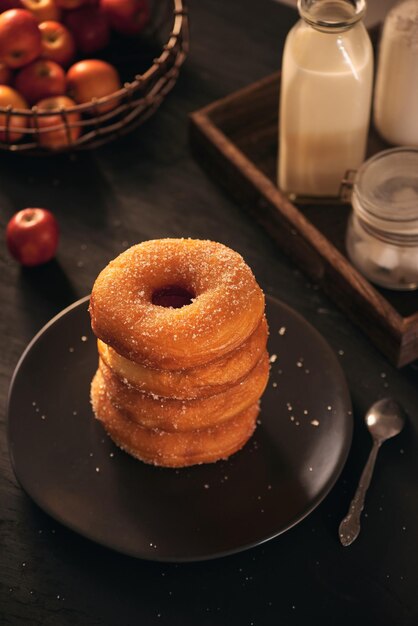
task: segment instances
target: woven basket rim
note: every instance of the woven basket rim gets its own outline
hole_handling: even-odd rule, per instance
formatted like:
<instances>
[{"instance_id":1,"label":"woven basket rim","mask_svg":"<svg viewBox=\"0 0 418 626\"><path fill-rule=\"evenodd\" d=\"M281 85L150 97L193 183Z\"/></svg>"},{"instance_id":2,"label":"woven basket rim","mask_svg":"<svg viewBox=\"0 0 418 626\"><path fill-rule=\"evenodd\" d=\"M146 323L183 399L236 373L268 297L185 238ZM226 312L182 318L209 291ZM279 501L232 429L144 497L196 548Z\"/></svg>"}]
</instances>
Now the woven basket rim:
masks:
<instances>
[{"instance_id":1,"label":"woven basket rim","mask_svg":"<svg viewBox=\"0 0 418 626\"><path fill-rule=\"evenodd\" d=\"M130 124L137 118L138 124L141 116L145 117L148 110L154 111L176 82L179 70L187 55L189 43L188 30L188 13L185 0L170 0L172 7L170 31L158 57L154 58L152 65L141 74L136 74L131 81L125 82L123 86L115 92L99 98L94 98L88 102L67 107L63 106L46 110L35 105L27 109L14 108L10 105L6 107L0 107L0 115L4 116L4 121L0 125L0 132L13 135L19 133L35 140L30 143L23 141L0 141L0 150L15 152L29 152L40 148L44 153L46 148L39 143L39 135L65 128L68 140L68 145L52 150L55 152L83 146L100 136L111 138L111 132L122 134L124 125ZM10 126L10 116L28 120L27 125L16 129ZM58 115L57 125L41 127L39 119ZM76 127L83 130L89 127L94 129L74 139L71 136L71 129ZM117 115L123 119L109 123ZM81 117L87 113L90 117ZM104 123L108 123L106 127L101 127ZM68 97L64 93L62 97ZM106 113L106 107L110 112ZM169 6L167 1L167 11ZM46 150L50 153L51 149Z\"/></svg>"}]
</instances>

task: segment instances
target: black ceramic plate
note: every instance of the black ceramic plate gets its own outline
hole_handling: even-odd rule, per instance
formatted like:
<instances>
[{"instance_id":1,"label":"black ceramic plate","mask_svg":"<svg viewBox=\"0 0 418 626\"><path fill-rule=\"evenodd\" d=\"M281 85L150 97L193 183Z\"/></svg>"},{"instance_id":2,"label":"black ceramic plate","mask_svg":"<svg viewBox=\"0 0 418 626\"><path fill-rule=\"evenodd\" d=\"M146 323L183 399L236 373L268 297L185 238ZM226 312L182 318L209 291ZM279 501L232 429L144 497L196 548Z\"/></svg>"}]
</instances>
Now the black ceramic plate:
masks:
<instances>
[{"instance_id":1,"label":"black ceramic plate","mask_svg":"<svg viewBox=\"0 0 418 626\"><path fill-rule=\"evenodd\" d=\"M322 337L301 317L279 301L267 298L267 314L270 328L269 351L273 362L269 384L263 398L259 424L252 438L243 449L226 461L176 470L152 467L134 459L114 446L93 416L89 400L90 382L97 366L97 348L91 332L86 298L66 309L46 325L28 346L17 367L12 381L8 406L10 454L15 473L24 490L44 510L61 523L96 542L132 556L165 561L187 561L211 558L236 552L273 538L301 520L321 502L338 478L348 454L352 431L351 405L346 383L337 359Z\"/></svg>"}]
</instances>

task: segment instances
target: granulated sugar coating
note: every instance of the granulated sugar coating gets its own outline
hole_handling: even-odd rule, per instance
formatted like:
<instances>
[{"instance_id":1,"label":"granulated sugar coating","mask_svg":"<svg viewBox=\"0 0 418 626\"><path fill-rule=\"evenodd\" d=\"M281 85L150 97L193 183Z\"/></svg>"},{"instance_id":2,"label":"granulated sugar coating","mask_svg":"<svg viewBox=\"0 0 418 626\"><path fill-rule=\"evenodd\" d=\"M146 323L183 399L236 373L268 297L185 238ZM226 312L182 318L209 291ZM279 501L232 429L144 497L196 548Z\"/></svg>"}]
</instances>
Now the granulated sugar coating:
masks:
<instances>
[{"instance_id":1,"label":"granulated sugar coating","mask_svg":"<svg viewBox=\"0 0 418 626\"><path fill-rule=\"evenodd\" d=\"M217 393L208 397L194 400L178 400L171 397L156 397L148 393L138 392L137 388L123 382L101 361L96 375L100 384L106 389L107 395L117 409L121 409L126 416L133 422L150 429L162 429L168 432L182 432L197 429L202 429L222 423L257 402L264 390L268 376L269 368L268 357L266 352L256 365L240 383L232 385L221 393Z\"/></svg>"},{"instance_id":2,"label":"granulated sugar coating","mask_svg":"<svg viewBox=\"0 0 418 626\"><path fill-rule=\"evenodd\" d=\"M209 428L180 432L169 432L158 429L147 429L127 419L122 412L112 405L108 397L106 387L97 373L93 379L91 396L94 411L98 419L102 422L105 429L119 447L131 455L147 463L169 467L180 467L204 462L209 463L228 457L242 447L251 436L255 428L256 419L259 409L258 404L253 405L222 423Z\"/></svg>"},{"instance_id":3,"label":"granulated sugar coating","mask_svg":"<svg viewBox=\"0 0 418 626\"><path fill-rule=\"evenodd\" d=\"M250 336L260 321L264 311L264 296L249 267L239 254L223 245L212 241L185 239L164 239L142 243L132 247L117 257L100 273L93 287L90 305L93 332L103 341L128 359L161 369L181 369L186 365L192 367L218 358L237 347ZM156 291L173 286L187 291L193 295L191 304L178 308L169 308L152 304L153 295Z\"/></svg>"},{"instance_id":4,"label":"granulated sugar coating","mask_svg":"<svg viewBox=\"0 0 418 626\"><path fill-rule=\"evenodd\" d=\"M169 467L182 467L226 459L245 445L256 427L260 400L267 384L270 366L267 348L268 327L264 312L264 296L250 269L240 255L219 243L187 239L166 239L146 242L135 246L119 256L102 271L94 285L90 302L92 328L98 339L99 366L91 386L93 412L113 441L126 452L147 463Z\"/></svg>"},{"instance_id":5,"label":"granulated sugar coating","mask_svg":"<svg viewBox=\"0 0 418 626\"><path fill-rule=\"evenodd\" d=\"M264 316L256 329L245 342L219 359L194 368L173 371L150 368L124 358L100 340L98 340L99 355L102 360L125 384L130 380L131 385L152 396L189 400L211 396L226 391L230 386L239 382L255 367L264 353L268 334L267 323Z\"/></svg>"}]
</instances>

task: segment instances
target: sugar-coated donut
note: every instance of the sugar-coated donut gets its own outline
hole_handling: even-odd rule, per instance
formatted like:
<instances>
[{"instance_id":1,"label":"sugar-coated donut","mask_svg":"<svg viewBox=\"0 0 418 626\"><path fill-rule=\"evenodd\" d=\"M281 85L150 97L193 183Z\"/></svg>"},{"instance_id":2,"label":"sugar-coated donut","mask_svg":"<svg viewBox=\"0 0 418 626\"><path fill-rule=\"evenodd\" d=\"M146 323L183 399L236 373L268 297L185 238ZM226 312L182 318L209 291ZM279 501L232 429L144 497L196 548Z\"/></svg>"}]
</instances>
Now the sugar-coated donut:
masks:
<instances>
[{"instance_id":1,"label":"sugar-coated donut","mask_svg":"<svg viewBox=\"0 0 418 626\"><path fill-rule=\"evenodd\" d=\"M259 411L259 400L268 381L269 362L266 346L268 330L264 312L264 296L251 271L240 255L217 242L186 239L163 239L138 244L120 255L101 272L94 284L89 307L93 332L98 337L99 367L90 387L93 412L115 443L132 455L148 463L170 467L181 467L225 459L243 446L253 433Z\"/></svg>"},{"instance_id":2,"label":"sugar-coated donut","mask_svg":"<svg viewBox=\"0 0 418 626\"><path fill-rule=\"evenodd\" d=\"M269 361L268 356L265 351L258 363L243 380L220 393L209 397L185 401L168 398L161 398L140 392L135 388L123 383L101 360L98 377L106 390L107 396L112 404L132 421L144 427L153 429L158 428L168 432L185 431L207 428L223 422L257 402L266 387L269 373Z\"/></svg>"},{"instance_id":3,"label":"sugar-coated donut","mask_svg":"<svg viewBox=\"0 0 418 626\"><path fill-rule=\"evenodd\" d=\"M111 404L98 373L92 381L91 398L94 412L96 417L103 425L107 433L116 444L131 455L147 463L167 467L183 467L203 463L209 463L226 458L243 447L253 433L259 411L258 403L253 405L241 413L214 427L184 432L168 432L158 429L147 429L132 422Z\"/></svg>"},{"instance_id":4,"label":"sugar-coated donut","mask_svg":"<svg viewBox=\"0 0 418 626\"><path fill-rule=\"evenodd\" d=\"M98 276L93 287L90 303L91 324L96 336L127 359L155 369L189 369L219 359L242 344L254 332L264 314L264 296L249 267L238 253L219 243L203 240L181 239L162 239L138 244L118 256ZM173 288L182 290L190 294L190 303L177 309L153 303L157 294Z\"/></svg>"},{"instance_id":5,"label":"sugar-coated donut","mask_svg":"<svg viewBox=\"0 0 418 626\"><path fill-rule=\"evenodd\" d=\"M128 360L98 339L98 350L100 357L109 368L122 380L144 392L159 396L181 400L201 398L221 393L244 378L255 366L265 350L268 332L266 320L264 316L261 321L250 337L237 348L220 359L191 369L171 371L167 370L156 370Z\"/></svg>"}]
</instances>

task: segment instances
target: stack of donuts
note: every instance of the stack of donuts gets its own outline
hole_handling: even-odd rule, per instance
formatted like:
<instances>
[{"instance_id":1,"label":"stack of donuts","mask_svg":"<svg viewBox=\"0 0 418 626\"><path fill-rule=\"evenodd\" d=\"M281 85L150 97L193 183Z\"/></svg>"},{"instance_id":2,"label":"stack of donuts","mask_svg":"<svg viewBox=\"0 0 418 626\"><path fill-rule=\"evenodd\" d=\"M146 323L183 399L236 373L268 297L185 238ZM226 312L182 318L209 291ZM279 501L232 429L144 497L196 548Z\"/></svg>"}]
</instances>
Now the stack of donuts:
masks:
<instances>
[{"instance_id":1,"label":"stack of donuts","mask_svg":"<svg viewBox=\"0 0 418 626\"><path fill-rule=\"evenodd\" d=\"M221 244L210 241L186 239L163 239L144 242L132 247L113 260L97 277L92 292L89 306L93 331L98 339L99 366L91 385L91 397L94 414L117 445L133 456L147 463L169 467L181 467L225 459L242 447L253 434L259 410L259 400L268 381L269 362L266 346L268 330L264 312L264 296L250 269L239 254Z\"/></svg>"}]
</instances>

